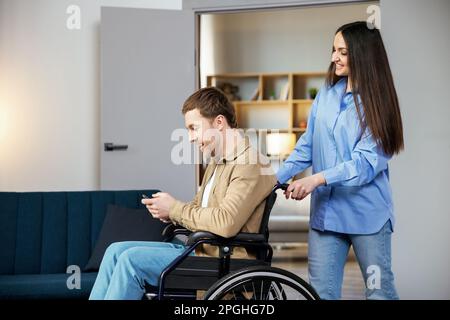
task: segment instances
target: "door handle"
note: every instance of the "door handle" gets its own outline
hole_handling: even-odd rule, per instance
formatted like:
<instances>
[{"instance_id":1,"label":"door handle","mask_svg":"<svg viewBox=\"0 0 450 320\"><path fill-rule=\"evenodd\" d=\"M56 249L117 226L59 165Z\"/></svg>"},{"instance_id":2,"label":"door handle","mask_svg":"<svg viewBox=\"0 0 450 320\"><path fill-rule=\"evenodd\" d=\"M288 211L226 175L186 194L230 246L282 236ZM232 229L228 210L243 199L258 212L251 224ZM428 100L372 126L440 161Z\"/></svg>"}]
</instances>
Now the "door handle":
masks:
<instances>
[{"instance_id":1,"label":"door handle","mask_svg":"<svg viewBox=\"0 0 450 320\"><path fill-rule=\"evenodd\" d=\"M126 150L128 149L128 145L114 145L114 143L104 143L104 151L109 151L122 150Z\"/></svg>"}]
</instances>

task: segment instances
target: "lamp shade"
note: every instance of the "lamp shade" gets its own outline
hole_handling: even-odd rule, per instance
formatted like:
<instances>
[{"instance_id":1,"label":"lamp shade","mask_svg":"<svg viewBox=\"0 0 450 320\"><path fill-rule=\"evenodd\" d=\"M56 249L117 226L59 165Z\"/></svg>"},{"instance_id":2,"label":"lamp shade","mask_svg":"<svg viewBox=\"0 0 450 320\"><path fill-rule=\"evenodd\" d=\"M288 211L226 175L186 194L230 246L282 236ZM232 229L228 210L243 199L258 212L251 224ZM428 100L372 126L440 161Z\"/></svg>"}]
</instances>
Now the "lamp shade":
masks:
<instances>
[{"instance_id":1,"label":"lamp shade","mask_svg":"<svg viewBox=\"0 0 450 320\"><path fill-rule=\"evenodd\" d=\"M291 153L295 146L296 138L295 134L291 133L272 133L267 135L266 145L267 155L279 155L283 156L288 155Z\"/></svg>"}]
</instances>

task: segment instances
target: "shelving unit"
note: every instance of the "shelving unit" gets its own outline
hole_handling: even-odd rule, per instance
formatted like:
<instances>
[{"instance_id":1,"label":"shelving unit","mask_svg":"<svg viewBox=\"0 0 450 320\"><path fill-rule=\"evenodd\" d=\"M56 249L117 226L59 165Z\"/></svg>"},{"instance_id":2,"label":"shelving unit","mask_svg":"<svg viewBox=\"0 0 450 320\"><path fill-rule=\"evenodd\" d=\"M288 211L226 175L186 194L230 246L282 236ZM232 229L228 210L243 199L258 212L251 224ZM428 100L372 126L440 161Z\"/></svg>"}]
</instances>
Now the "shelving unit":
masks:
<instances>
[{"instance_id":1,"label":"shelving unit","mask_svg":"<svg viewBox=\"0 0 450 320\"><path fill-rule=\"evenodd\" d=\"M313 100L308 94L309 88L316 88L318 91L325 81L326 73L298 73L254 73L220 74L207 76L207 86L215 86L222 88L224 84L231 88L233 86L239 90L229 96L235 107L239 127L245 129L251 128L258 129L277 129L281 132L286 133L295 133L297 140L306 129L307 119Z\"/></svg>"}]
</instances>

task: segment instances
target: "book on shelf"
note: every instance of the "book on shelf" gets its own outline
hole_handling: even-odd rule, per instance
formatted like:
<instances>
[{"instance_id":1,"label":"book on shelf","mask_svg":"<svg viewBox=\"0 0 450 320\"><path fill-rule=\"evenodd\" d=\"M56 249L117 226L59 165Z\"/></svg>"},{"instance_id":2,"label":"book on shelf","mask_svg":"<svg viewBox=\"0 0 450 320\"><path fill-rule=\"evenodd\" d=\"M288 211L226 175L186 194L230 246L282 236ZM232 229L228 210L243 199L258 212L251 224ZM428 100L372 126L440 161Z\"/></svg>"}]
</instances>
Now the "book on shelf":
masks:
<instances>
[{"instance_id":1,"label":"book on shelf","mask_svg":"<svg viewBox=\"0 0 450 320\"><path fill-rule=\"evenodd\" d=\"M286 82L284 86L282 88L280 92L280 96L279 99L282 100L288 100L289 94L289 82Z\"/></svg>"},{"instance_id":2,"label":"book on shelf","mask_svg":"<svg viewBox=\"0 0 450 320\"><path fill-rule=\"evenodd\" d=\"M258 100L259 94L259 88L257 87L254 91L252 95L250 100L253 101L254 101Z\"/></svg>"}]
</instances>

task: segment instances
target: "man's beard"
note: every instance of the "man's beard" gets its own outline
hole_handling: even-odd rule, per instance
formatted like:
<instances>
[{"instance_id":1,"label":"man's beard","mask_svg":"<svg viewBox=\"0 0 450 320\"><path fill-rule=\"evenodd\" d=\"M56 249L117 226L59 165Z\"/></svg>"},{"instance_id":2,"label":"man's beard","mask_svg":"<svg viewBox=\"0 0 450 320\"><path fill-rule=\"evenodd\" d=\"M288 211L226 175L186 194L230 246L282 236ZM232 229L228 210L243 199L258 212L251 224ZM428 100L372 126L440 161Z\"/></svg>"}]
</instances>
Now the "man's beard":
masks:
<instances>
[{"instance_id":1,"label":"man's beard","mask_svg":"<svg viewBox=\"0 0 450 320\"><path fill-rule=\"evenodd\" d=\"M209 150L208 151L208 146L205 146L207 147L203 149L202 154L203 163L209 164L211 161L211 160L215 159L215 149Z\"/></svg>"}]
</instances>

